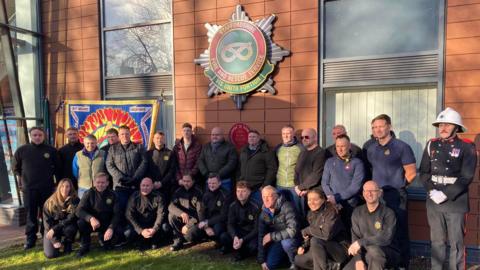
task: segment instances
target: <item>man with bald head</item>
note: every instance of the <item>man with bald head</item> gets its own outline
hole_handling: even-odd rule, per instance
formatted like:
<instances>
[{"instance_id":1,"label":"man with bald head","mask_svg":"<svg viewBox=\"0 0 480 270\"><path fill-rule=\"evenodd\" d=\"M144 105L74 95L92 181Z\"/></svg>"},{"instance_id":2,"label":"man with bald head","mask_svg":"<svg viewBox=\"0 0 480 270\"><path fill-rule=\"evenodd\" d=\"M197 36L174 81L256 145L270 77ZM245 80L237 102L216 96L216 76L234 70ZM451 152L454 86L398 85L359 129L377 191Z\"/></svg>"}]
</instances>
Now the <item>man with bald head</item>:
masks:
<instances>
[{"instance_id":1,"label":"man with bald head","mask_svg":"<svg viewBox=\"0 0 480 270\"><path fill-rule=\"evenodd\" d=\"M366 204L357 207L352 214L352 243L348 249L348 253L353 256L350 262L346 265L344 269L365 270L363 269L376 270L385 269L388 267L396 267L400 261L400 249L395 239L396 225L396 220L395 213L389 208L379 201L383 194L383 191L376 182L369 180L363 186L363 194Z\"/></svg>"},{"instance_id":2,"label":"man with bald head","mask_svg":"<svg viewBox=\"0 0 480 270\"><path fill-rule=\"evenodd\" d=\"M305 150L300 153L297 162L295 169L295 191L297 196L301 198L300 205L296 207L302 217L305 217L306 213L305 204L305 196L308 191L309 190L320 185L325 163L325 151L318 145L317 138L317 133L315 129L311 128L307 128L302 131L301 138Z\"/></svg>"},{"instance_id":3,"label":"man with bald head","mask_svg":"<svg viewBox=\"0 0 480 270\"><path fill-rule=\"evenodd\" d=\"M130 197L127 206L126 213L126 217L129 222L129 231L127 231L127 236L132 240L136 240L139 248L142 249L148 249L146 248L156 249L162 237L165 237L169 230L166 214L166 205L163 195L157 190L155 190L155 182L150 178L145 176L140 183L139 191L135 191Z\"/></svg>"},{"instance_id":4,"label":"man with bald head","mask_svg":"<svg viewBox=\"0 0 480 270\"><path fill-rule=\"evenodd\" d=\"M203 177L207 179L215 177L221 180L223 186L226 190L231 191L232 189L232 183L231 183L237 164L238 157L234 146L230 142L225 141L222 128L218 127L214 127L211 131L211 141L203 146L198 162L198 168Z\"/></svg>"}]
</instances>

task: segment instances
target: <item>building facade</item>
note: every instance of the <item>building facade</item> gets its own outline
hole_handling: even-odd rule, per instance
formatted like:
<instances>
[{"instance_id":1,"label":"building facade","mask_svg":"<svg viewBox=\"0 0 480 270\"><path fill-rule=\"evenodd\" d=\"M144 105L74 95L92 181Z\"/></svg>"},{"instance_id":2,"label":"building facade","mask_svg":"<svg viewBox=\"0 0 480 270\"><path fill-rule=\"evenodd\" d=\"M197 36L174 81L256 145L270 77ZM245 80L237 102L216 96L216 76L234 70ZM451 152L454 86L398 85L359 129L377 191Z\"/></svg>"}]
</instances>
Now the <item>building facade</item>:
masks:
<instances>
[{"instance_id":1,"label":"building facade","mask_svg":"<svg viewBox=\"0 0 480 270\"><path fill-rule=\"evenodd\" d=\"M16 127L14 136L20 144L26 128L34 124L48 124L51 128L51 142L59 146L64 142L64 116L61 106L64 100L159 99L162 104L158 126L166 131L170 142L179 136L183 122L191 122L203 143L208 141L210 128L220 125L227 134L233 124L241 122L259 131L272 146L281 141L280 130L283 125L291 124L298 130L310 127L318 128L321 145L326 146L332 143L330 133L334 124L345 124L353 142L361 146L370 136L370 119L383 112L391 115L395 134L411 146L419 163L426 140L437 135L431 123L442 109L449 106L460 112L469 131L461 136L475 141L480 149L480 110L480 0L419 0L396 1L374 0L357 1L351 0L322 1L316 0L127 0L41 0L3 1L2 40L2 115L4 130L7 122ZM253 21L274 14L272 41L291 53L278 64L272 75L276 95L258 92L250 95L240 111L227 93L208 98L209 80L194 60L209 47L206 23L223 25L229 21L238 4ZM416 183L409 190L410 235L417 254L428 254L428 228L425 209L425 194L420 184ZM469 261L480 264L480 181L477 173L469 191L471 211L467 220L466 242L469 248ZM2 140L6 162L0 162L0 185L6 204L17 205L15 185L8 176L8 150L17 147L3 135Z\"/></svg>"}]
</instances>

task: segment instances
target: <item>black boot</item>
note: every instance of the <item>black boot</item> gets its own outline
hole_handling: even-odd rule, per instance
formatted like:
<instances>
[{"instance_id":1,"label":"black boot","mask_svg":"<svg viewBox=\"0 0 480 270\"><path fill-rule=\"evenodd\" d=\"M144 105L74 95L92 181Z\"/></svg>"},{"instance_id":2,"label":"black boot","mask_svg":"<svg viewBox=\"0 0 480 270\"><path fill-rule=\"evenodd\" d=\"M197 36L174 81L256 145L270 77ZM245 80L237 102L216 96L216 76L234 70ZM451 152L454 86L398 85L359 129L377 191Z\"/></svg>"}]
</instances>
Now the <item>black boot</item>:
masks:
<instances>
[{"instance_id":1,"label":"black boot","mask_svg":"<svg viewBox=\"0 0 480 270\"><path fill-rule=\"evenodd\" d=\"M70 254L72 251L72 242L68 241L64 241L63 245L64 245L63 253L66 254Z\"/></svg>"},{"instance_id":2,"label":"black boot","mask_svg":"<svg viewBox=\"0 0 480 270\"><path fill-rule=\"evenodd\" d=\"M86 255L89 251L89 247L83 246L82 245L76 255L79 259L80 258Z\"/></svg>"}]
</instances>

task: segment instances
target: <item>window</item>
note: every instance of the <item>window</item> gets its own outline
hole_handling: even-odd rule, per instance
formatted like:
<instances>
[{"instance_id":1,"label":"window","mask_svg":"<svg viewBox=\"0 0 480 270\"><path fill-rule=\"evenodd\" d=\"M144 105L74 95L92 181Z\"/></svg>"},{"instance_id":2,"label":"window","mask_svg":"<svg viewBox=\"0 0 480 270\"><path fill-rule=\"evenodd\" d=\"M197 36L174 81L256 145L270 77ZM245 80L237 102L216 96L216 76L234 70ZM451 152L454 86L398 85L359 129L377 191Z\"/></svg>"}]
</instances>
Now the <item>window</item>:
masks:
<instances>
[{"instance_id":1,"label":"window","mask_svg":"<svg viewBox=\"0 0 480 270\"><path fill-rule=\"evenodd\" d=\"M385 113L391 116L396 136L409 144L413 150L419 166L425 144L429 138L435 137L435 130L431 123L441 109L443 89L444 7L443 1L431 0L406 0L402 1L376 0L357 1L353 0L324 0L321 6L322 21L320 50L321 60L320 77L322 81L320 85L320 101L323 106L319 119L326 119L319 125L323 131L321 139L326 146L332 143L330 136L332 127L336 124L344 124L353 142L360 146L370 137L370 120L378 114ZM420 183L415 182L409 193L424 196Z\"/></svg>"},{"instance_id":2,"label":"window","mask_svg":"<svg viewBox=\"0 0 480 270\"><path fill-rule=\"evenodd\" d=\"M38 1L30 0L1 0L0 5L0 88L1 92L0 99L0 204L17 205L21 202L14 175L11 169L11 159L18 146L23 144L27 141L26 127L36 125L42 120L42 92L39 59L40 52L39 45L41 41L38 31ZM33 120L25 121L25 117Z\"/></svg>"},{"instance_id":3,"label":"window","mask_svg":"<svg viewBox=\"0 0 480 270\"><path fill-rule=\"evenodd\" d=\"M349 57L409 53L421 51L436 50L438 46L438 6L440 1L434 0L404 0L400 1L370 0L340 0L325 2L325 58L340 58Z\"/></svg>"},{"instance_id":4,"label":"window","mask_svg":"<svg viewBox=\"0 0 480 270\"><path fill-rule=\"evenodd\" d=\"M171 0L102 0L102 27L103 67L104 81L103 85L104 97L108 99L159 99L161 103L160 115L157 124L157 128L162 130L166 133L167 141L171 144L174 140L173 107L173 85L172 81L173 63L172 16L172 5Z\"/></svg>"}]
</instances>

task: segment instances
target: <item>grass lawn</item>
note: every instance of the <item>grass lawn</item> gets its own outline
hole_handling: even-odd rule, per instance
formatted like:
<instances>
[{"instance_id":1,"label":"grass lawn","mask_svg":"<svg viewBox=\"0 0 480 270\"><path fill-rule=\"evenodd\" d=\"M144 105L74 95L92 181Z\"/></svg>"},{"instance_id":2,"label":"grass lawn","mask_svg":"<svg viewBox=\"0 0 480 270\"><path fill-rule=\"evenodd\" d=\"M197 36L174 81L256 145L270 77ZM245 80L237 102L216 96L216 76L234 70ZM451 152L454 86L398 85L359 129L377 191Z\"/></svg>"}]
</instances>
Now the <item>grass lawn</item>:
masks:
<instances>
[{"instance_id":1,"label":"grass lawn","mask_svg":"<svg viewBox=\"0 0 480 270\"><path fill-rule=\"evenodd\" d=\"M98 247L94 247L88 255L80 259L75 258L75 252L67 256L62 256L55 259L45 259L42 249L38 241L35 249L27 252L23 251L22 246L16 246L0 250L0 269L6 270L21 269L66 269L70 270L89 269L101 270L110 269L140 269L144 270L169 269L190 270L207 269L238 269L247 270L254 269L258 270L260 267L253 258L238 263L232 261L233 255L221 255L213 249L213 243L206 243L174 253L169 251L168 246L155 250L142 253L133 249L117 250L106 252L101 251Z\"/></svg>"}]
</instances>

